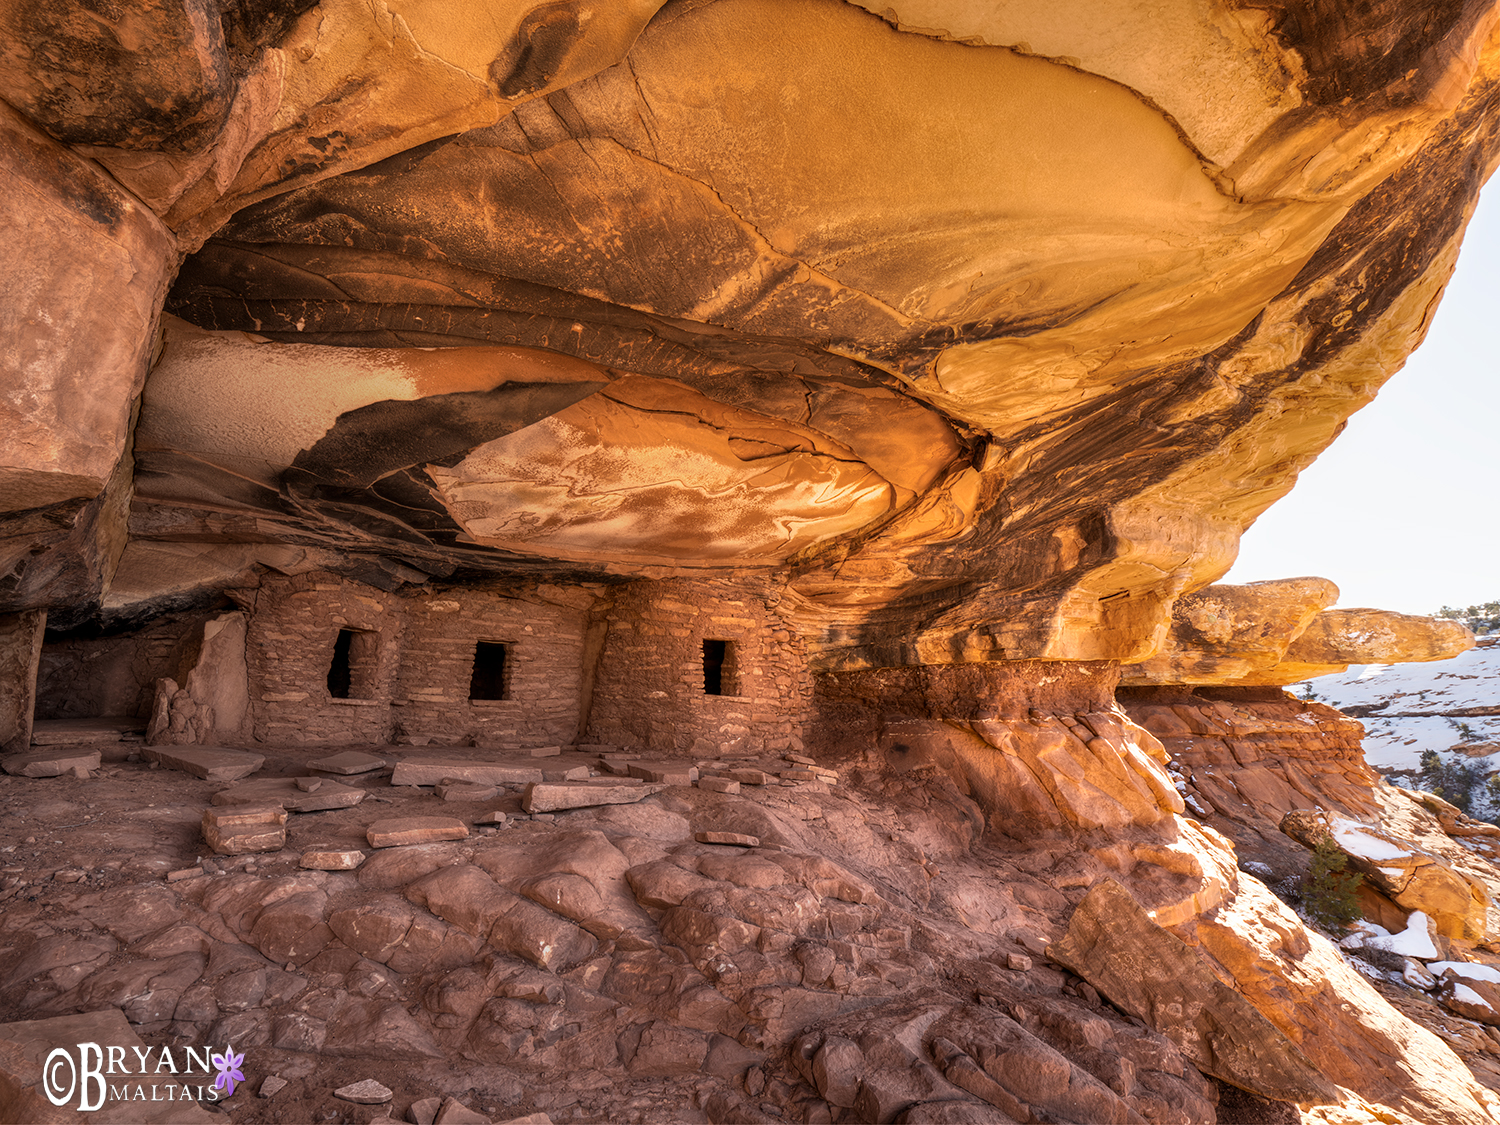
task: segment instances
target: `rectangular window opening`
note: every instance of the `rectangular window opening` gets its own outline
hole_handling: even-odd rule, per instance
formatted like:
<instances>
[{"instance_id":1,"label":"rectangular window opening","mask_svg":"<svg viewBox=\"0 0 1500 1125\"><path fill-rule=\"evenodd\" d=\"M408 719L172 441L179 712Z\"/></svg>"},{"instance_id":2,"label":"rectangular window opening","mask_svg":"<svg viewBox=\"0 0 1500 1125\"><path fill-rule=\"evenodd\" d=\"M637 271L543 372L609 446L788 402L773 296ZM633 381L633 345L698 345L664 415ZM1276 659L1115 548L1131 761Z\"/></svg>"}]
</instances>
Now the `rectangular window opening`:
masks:
<instances>
[{"instance_id":1,"label":"rectangular window opening","mask_svg":"<svg viewBox=\"0 0 1500 1125\"><path fill-rule=\"evenodd\" d=\"M329 695L336 699L368 699L374 697L379 649L379 634L372 631L340 629L335 640L326 682Z\"/></svg>"},{"instance_id":2,"label":"rectangular window opening","mask_svg":"<svg viewBox=\"0 0 1500 1125\"><path fill-rule=\"evenodd\" d=\"M507 644L499 642L478 641L475 648L469 696L470 700L504 700L509 698L507 679Z\"/></svg>"},{"instance_id":3,"label":"rectangular window opening","mask_svg":"<svg viewBox=\"0 0 1500 1125\"><path fill-rule=\"evenodd\" d=\"M735 657L735 646L733 641L718 639L704 639L703 646L704 695L738 695L738 681Z\"/></svg>"}]
</instances>

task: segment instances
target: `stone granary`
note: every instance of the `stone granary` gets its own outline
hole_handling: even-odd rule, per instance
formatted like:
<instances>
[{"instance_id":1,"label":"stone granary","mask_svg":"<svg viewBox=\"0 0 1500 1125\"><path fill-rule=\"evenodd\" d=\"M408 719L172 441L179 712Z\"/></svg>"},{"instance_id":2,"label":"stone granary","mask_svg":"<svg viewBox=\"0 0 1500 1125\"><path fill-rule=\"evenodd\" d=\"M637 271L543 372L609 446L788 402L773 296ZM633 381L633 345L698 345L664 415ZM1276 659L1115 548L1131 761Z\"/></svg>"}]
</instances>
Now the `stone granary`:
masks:
<instances>
[{"instance_id":1,"label":"stone granary","mask_svg":"<svg viewBox=\"0 0 1500 1125\"><path fill-rule=\"evenodd\" d=\"M1500 956L1490 833L1438 799L1392 788L1363 763L1358 723L1280 688L1355 662L1443 659L1473 643L1461 625L1345 608L1322 579L1222 587L1240 538L1420 344L1500 145L1500 7L1484 0L1109 3L805 0L195 0L0 4L0 364L0 781L0 961L0 1119L53 1113L40 1062L63 1041L244 1050L253 1091L227 1096L232 1120L369 1119L391 1108L412 1120L1070 1122L1500 1121ZM1328 836L1367 874L1359 909L1397 944L1352 959L1292 910L1311 849Z\"/></svg>"}]
</instances>

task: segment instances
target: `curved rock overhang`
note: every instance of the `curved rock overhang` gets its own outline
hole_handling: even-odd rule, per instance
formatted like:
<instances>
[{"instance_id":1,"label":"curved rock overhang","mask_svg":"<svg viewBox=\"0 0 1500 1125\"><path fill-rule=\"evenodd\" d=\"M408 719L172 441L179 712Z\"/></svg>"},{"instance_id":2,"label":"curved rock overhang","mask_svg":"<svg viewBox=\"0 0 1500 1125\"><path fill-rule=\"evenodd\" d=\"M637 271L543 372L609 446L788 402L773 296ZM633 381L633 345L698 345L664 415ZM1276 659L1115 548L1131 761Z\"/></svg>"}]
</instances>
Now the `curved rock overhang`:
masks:
<instances>
[{"instance_id":1,"label":"curved rock overhang","mask_svg":"<svg viewBox=\"0 0 1500 1125\"><path fill-rule=\"evenodd\" d=\"M1141 661L1166 642L1175 600L1227 571L1240 536L1419 343L1496 150L1496 20L1492 5L1205 7L1168 20L1123 3L1106 20L1070 18L1048 6L905 3L876 12L829 0L787 7L763 0L583 7L425 2L370 9L350 3L267 5L204 28L159 11L137 45L110 39L114 71L85 83L58 44L101 34L73 15L5 17L32 53L0 59L0 93L19 109L6 151L51 197L16 195L11 218L54 233L18 262L27 277L61 252L128 272L135 308L107 326L88 290L29 295L59 315L8 325L23 354L5 486L6 610L53 605L66 619L149 609L150 589L106 590L127 541L142 560L164 545L297 545L399 582L504 575L601 580L700 574L773 574L818 669L1025 659ZM151 342L167 282L165 334ZM153 360L135 425L130 407Z\"/></svg>"}]
</instances>

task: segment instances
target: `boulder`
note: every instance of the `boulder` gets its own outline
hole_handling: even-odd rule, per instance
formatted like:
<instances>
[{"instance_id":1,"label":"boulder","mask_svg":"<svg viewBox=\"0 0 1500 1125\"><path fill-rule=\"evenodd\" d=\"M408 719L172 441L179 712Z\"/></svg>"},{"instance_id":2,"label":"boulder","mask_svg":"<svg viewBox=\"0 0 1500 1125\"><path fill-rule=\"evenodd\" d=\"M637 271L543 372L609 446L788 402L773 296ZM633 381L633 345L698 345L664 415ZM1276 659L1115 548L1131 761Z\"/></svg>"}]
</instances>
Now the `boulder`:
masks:
<instances>
[{"instance_id":1,"label":"boulder","mask_svg":"<svg viewBox=\"0 0 1500 1125\"><path fill-rule=\"evenodd\" d=\"M1201 1071L1264 1097L1307 1104L1336 1104L1340 1095L1290 1040L1237 992L1215 976L1196 951L1156 924L1119 883L1108 879L1094 886L1075 910L1063 939L1047 947L1048 957L1072 969L1113 1002L1170 1038Z\"/></svg>"},{"instance_id":2,"label":"boulder","mask_svg":"<svg viewBox=\"0 0 1500 1125\"><path fill-rule=\"evenodd\" d=\"M638 760L627 763L630 776L644 781L669 785L688 785L698 780L699 770L689 762L676 762Z\"/></svg>"},{"instance_id":3,"label":"boulder","mask_svg":"<svg viewBox=\"0 0 1500 1125\"><path fill-rule=\"evenodd\" d=\"M307 764L309 769L341 775L357 775L372 772L382 768L387 764L384 758L356 751L341 751L332 755L310 760Z\"/></svg>"},{"instance_id":4,"label":"boulder","mask_svg":"<svg viewBox=\"0 0 1500 1125\"><path fill-rule=\"evenodd\" d=\"M595 784L581 782L577 783L533 783L528 785L522 796L522 808L528 813L557 811L567 809L616 804L629 804L638 802L660 790L659 785Z\"/></svg>"},{"instance_id":5,"label":"boulder","mask_svg":"<svg viewBox=\"0 0 1500 1125\"><path fill-rule=\"evenodd\" d=\"M1407 912L1419 911L1433 919L1441 936L1478 942L1485 939L1490 893L1480 881L1461 874L1437 858L1380 828L1317 811L1295 810L1281 818L1281 830L1311 849L1328 837L1348 859L1351 868L1360 873L1372 888Z\"/></svg>"},{"instance_id":6,"label":"boulder","mask_svg":"<svg viewBox=\"0 0 1500 1125\"><path fill-rule=\"evenodd\" d=\"M1445 1008L1464 1018L1493 1027L1500 1027L1500 970L1488 965L1459 962L1433 962L1428 965L1427 972L1437 974L1437 998Z\"/></svg>"},{"instance_id":7,"label":"boulder","mask_svg":"<svg viewBox=\"0 0 1500 1125\"><path fill-rule=\"evenodd\" d=\"M368 857L366 853L358 850L345 849L321 850L314 849L303 853L299 864L302 868L316 870L353 870L359 867Z\"/></svg>"},{"instance_id":8,"label":"boulder","mask_svg":"<svg viewBox=\"0 0 1500 1125\"><path fill-rule=\"evenodd\" d=\"M391 785L434 786L448 780L462 781L478 785L520 785L543 782L541 767L528 764L518 757L512 762L494 762L447 758L415 758L403 760L396 764L391 781Z\"/></svg>"},{"instance_id":9,"label":"boulder","mask_svg":"<svg viewBox=\"0 0 1500 1125\"><path fill-rule=\"evenodd\" d=\"M281 850L286 844L286 812L280 805L235 805L205 810L202 820L202 830L205 841L216 854L235 855Z\"/></svg>"},{"instance_id":10,"label":"boulder","mask_svg":"<svg viewBox=\"0 0 1500 1125\"><path fill-rule=\"evenodd\" d=\"M9 775L36 778L55 777L70 773L81 776L100 769L101 753L97 750L76 749L72 750L51 750L42 748L9 755L0 760L0 767Z\"/></svg>"},{"instance_id":11,"label":"boulder","mask_svg":"<svg viewBox=\"0 0 1500 1125\"><path fill-rule=\"evenodd\" d=\"M1386 610L1353 608L1325 610L1312 619L1305 630L1289 645L1283 659L1270 670L1248 673L1235 682L1247 685L1288 685L1322 675L1345 671L1350 664L1385 664L1445 660L1474 647L1474 635L1459 621L1402 614Z\"/></svg>"},{"instance_id":12,"label":"boulder","mask_svg":"<svg viewBox=\"0 0 1500 1125\"><path fill-rule=\"evenodd\" d=\"M369 825L366 836L371 848L385 848L416 845L467 838L469 834L467 826L460 821L450 817L400 817L378 820Z\"/></svg>"}]
</instances>

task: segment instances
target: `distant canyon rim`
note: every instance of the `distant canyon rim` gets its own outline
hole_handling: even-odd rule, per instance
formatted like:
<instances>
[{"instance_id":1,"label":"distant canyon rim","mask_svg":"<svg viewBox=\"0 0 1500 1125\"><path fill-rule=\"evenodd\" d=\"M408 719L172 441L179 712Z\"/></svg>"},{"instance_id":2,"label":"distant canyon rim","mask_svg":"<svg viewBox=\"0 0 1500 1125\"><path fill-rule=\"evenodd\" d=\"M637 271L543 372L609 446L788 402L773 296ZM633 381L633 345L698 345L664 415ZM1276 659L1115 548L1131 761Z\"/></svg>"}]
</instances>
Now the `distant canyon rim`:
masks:
<instances>
[{"instance_id":1,"label":"distant canyon rim","mask_svg":"<svg viewBox=\"0 0 1500 1125\"><path fill-rule=\"evenodd\" d=\"M1325 578L1222 585L1242 536L1421 344L1500 146L1500 4L1471 0L1070 5L952 1L141 0L133 5L0 3L0 286L0 751L0 1120L552 1122L1500 1122L1500 834L1437 797L1389 786L1364 761L1359 721L1283 688L1355 664L1445 661L1475 644L1458 622L1344 607ZM244 1053L240 1090L158 1103L105 1087L105 1109L53 1097L51 1052L83 1043ZM1330 924L1311 857L1320 844L1360 874L1351 930Z\"/></svg>"}]
</instances>

